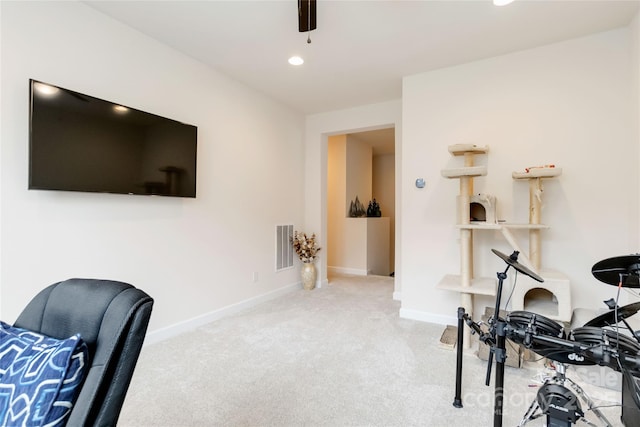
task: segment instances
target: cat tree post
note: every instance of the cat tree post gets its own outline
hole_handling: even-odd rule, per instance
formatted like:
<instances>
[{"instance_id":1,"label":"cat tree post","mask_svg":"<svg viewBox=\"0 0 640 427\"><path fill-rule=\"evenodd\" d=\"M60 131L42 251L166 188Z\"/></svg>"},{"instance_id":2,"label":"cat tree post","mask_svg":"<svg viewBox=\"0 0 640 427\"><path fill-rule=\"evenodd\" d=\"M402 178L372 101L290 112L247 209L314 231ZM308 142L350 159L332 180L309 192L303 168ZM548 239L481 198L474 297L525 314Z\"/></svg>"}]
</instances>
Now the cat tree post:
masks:
<instances>
[{"instance_id":1,"label":"cat tree post","mask_svg":"<svg viewBox=\"0 0 640 427\"><path fill-rule=\"evenodd\" d=\"M520 180L527 179L529 184L529 224L532 226L529 231L529 259L534 270L540 270L541 266L541 227L536 227L541 225L542 196L543 190L542 179L556 177L561 175L562 170L551 165L548 166L527 168L525 172L514 172L512 175L514 179Z\"/></svg>"},{"instance_id":2,"label":"cat tree post","mask_svg":"<svg viewBox=\"0 0 640 427\"><path fill-rule=\"evenodd\" d=\"M460 305L469 315L473 316L473 295L477 293L485 294L493 292L485 284L474 286L473 261L473 235L470 223L470 208L473 191L473 181L474 177L486 175L486 166L474 166L474 155L487 153L487 148L471 145L457 144L449 147L449 152L455 156L464 156L464 167L442 170L442 177L459 179L459 194L457 198L457 223L460 230L460 275L447 275L438 286L439 288L458 291L460 295ZM465 348L470 348L470 329L464 328L464 342Z\"/></svg>"},{"instance_id":3,"label":"cat tree post","mask_svg":"<svg viewBox=\"0 0 640 427\"><path fill-rule=\"evenodd\" d=\"M461 268L462 286L471 286L471 280L473 276L473 235L471 229L461 229ZM459 213L458 224L470 224L470 207L471 197L473 193L473 176L460 176L460 195L458 199L458 205L457 209ZM464 168L470 168L474 166L474 159L475 151L463 151L464 161ZM463 300L468 297L468 304L472 306L472 295L462 295ZM456 151L452 152L456 156Z\"/></svg>"},{"instance_id":4,"label":"cat tree post","mask_svg":"<svg viewBox=\"0 0 640 427\"><path fill-rule=\"evenodd\" d=\"M545 280L542 284L525 277L519 279L518 284L512 295L512 310L523 310L536 312L555 320L570 322L572 311L570 285L568 277L560 272L541 268L541 230L546 227L541 224L542 195L543 191L542 180L557 177L562 174L562 169L551 165L527 168L524 172L513 172L512 177L517 180L529 180L529 259L533 270L538 271L540 276ZM550 300L543 293L543 298L536 298L536 289L546 290L551 296Z\"/></svg>"},{"instance_id":5,"label":"cat tree post","mask_svg":"<svg viewBox=\"0 0 640 427\"><path fill-rule=\"evenodd\" d=\"M464 288L470 288L473 275L473 256L472 231L469 229L460 229L460 278L461 286L463 290L460 295L461 305L471 317L473 314L473 294L464 292ZM458 224L469 224L470 220L470 198L472 189L472 177L466 176L460 177L460 194L458 197L458 204L457 208L459 217ZM465 328L464 344L467 348L470 344L470 328ZM465 167L468 160L465 153ZM473 166L473 158L469 162Z\"/></svg>"},{"instance_id":6,"label":"cat tree post","mask_svg":"<svg viewBox=\"0 0 640 427\"><path fill-rule=\"evenodd\" d=\"M533 225L540 225L541 209L542 179L543 178L539 177L529 179L529 223ZM540 250L541 244L541 230L538 228L531 228L529 234L529 258L535 270L539 270L541 265L541 254Z\"/></svg>"},{"instance_id":7,"label":"cat tree post","mask_svg":"<svg viewBox=\"0 0 640 427\"><path fill-rule=\"evenodd\" d=\"M473 277L473 245L472 241L473 235L471 229L460 229L461 285L463 288L471 286L471 281ZM469 224L470 220L470 202L473 191L473 177L469 176L461 176L457 210L459 215L458 224ZM460 296L461 298L461 306L464 307L466 312L473 316L473 294L462 292ZM474 152L464 151L464 168L474 167ZM470 332L467 327L464 334L469 333L469 336L465 336L464 343L470 343Z\"/></svg>"}]
</instances>

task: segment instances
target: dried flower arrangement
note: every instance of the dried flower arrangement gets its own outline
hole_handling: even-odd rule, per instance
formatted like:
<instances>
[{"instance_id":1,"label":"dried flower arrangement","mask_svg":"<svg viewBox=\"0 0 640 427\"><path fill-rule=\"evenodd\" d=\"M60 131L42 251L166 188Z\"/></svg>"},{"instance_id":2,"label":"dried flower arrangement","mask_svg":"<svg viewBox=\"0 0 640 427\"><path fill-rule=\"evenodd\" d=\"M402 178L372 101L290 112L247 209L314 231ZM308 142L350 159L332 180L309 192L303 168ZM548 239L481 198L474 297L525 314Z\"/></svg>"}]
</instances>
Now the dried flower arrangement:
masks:
<instances>
[{"instance_id":1,"label":"dried flower arrangement","mask_svg":"<svg viewBox=\"0 0 640 427\"><path fill-rule=\"evenodd\" d=\"M321 248L317 246L316 237L315 233L308 237L306 233L301 233L295 230L294 235L291 239L291 242L300 260L304 263L310 263L314 262L317 258L317 254Z\"/></svg>"}]
</instances>

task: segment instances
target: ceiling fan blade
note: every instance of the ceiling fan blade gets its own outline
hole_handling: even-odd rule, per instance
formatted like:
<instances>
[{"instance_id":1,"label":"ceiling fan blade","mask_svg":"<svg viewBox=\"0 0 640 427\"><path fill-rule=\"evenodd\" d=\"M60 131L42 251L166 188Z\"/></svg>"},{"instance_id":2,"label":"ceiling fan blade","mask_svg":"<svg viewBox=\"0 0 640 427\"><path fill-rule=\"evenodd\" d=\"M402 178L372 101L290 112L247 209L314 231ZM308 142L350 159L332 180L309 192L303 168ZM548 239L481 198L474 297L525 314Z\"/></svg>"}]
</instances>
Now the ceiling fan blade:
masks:
<instances>
[{"instance_id":1,"label":"ceiling fan blade","mask_svg":"<svg viewBox=\"0 0 640 427\"><path fill-rule=\"evenodd\" d=\"M316 0L298 0L298 20L299 32L304 32L311 31L316 29Z\"/></svg>"}]
</instances>

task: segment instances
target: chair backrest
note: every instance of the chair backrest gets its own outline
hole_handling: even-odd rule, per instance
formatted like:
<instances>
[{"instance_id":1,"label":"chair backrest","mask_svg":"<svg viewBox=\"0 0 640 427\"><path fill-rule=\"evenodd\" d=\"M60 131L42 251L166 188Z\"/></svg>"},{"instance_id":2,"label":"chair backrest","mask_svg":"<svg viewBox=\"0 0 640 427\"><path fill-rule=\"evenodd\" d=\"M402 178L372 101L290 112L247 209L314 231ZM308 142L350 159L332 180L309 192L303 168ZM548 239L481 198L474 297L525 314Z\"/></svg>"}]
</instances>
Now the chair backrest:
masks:
<instances>
[{"instance_id":1,"label":"chair backrest","mask_svg":"<svg viewBox=\"0 0 640 427\"><path fill-rule=\"evenodd\" d=\"M51 285L40 292L25 308L16 321L14 326L32 330L61 340L79 332L89 348L90 366L84 383L68 420L67 426L115 426L143 343L152 309L153 299L144 292L126 283L106 280L88 279L71 279Z\"/></svg>"}]
</instances>

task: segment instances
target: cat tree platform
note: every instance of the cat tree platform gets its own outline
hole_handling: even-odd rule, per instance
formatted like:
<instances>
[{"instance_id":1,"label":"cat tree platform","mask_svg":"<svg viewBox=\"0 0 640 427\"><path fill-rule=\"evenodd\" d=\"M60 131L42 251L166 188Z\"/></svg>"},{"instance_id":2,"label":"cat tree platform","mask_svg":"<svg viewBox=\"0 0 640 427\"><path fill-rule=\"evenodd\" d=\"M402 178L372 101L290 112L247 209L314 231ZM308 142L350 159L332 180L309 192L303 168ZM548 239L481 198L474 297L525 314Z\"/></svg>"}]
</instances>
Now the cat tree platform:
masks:
<instances>
[{"instance_id":1,"label":"cat tree platform","mask_svg":"<svg viewBox=\"0 0 640 427\"><path fill-rule=\"evenodd\" d=\"M497 292L497 282L495 278L472 278L468 286L462 284L462 276L454 274L446 274L436 286L439 289L446 290L475 295L495 296Z\"/></svg>"},{"instance_id":2,"label":"cat tree platform","mask_svg":"<svg viewBox=\"0 0 640 427\"><path fill-rule=\"evenodd\" d=\"M536 168L531 168L523 172L513 172L512 175L513 179L525 179L546 178L550 178L557 177L562 175L562 169L554 167L534 167Z\"/></svg>"},{"instance_id":3,"label":"cat tree platform","mask_svg":"<svg viewBox=\"0 0 640 427\"><path fill-rule=\"evenodd\" d=\"M465 167L446 169L441 171L442 176L446 178L453 178L474 177L483 176L487 175L487 166L468 166L470 167Z\"/></svg>"},{"instance_id":4,"label":"cat tree platform","mask_svg":"<svg viewBox=\"0 0 640 427\"><path fill-rule=\"evenodd\" d=\"M475 154L485 154L489 151L487 146L478 146L474 144L453 144L448 147L448 150L452 155L457 156L463 155L467 156L471 156Z\"/></svg>"}]
</instances>

